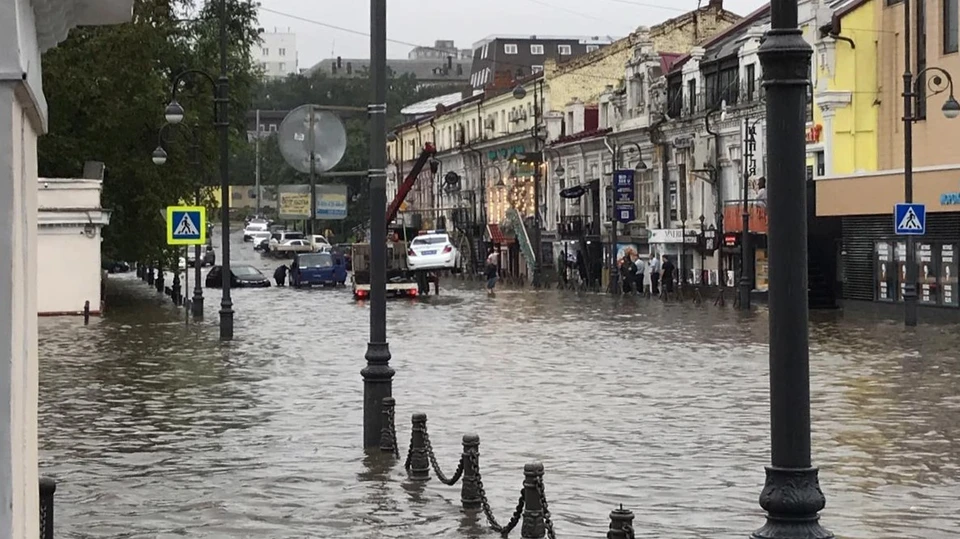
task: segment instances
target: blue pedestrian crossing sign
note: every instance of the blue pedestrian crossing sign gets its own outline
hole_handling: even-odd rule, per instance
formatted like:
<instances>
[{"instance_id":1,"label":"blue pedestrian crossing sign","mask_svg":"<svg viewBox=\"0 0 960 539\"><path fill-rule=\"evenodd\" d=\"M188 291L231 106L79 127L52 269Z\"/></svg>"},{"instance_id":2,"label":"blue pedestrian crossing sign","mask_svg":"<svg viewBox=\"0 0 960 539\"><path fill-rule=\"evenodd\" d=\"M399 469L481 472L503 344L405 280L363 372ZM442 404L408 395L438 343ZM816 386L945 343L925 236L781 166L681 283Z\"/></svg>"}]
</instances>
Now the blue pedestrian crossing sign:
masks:
<instances>
[{"instance_id":1,"label":"blue pedestrian crossing sign","mask_svg":"<svg viewBox=\"0 0 960 539\"><path fill-rule=\"evenodd\" d=\"M206 208L201 206L171 206L166 208L167 241L168 245L202 245L206 243Z\"/></svg>"},{"instance_id":2,"label":"blue pedestrian crossing sign","mask_svg":"<svg viewBox=\"0 0 960 539\"><path fill-rule=\"evenodd\" d=\"M894 214L894 224L895 234L900 235L921 235L925 234L926 223L925 220L926 214L925 205L913 203L899 203L895 205Z\"/></svg>"}]
</instances>

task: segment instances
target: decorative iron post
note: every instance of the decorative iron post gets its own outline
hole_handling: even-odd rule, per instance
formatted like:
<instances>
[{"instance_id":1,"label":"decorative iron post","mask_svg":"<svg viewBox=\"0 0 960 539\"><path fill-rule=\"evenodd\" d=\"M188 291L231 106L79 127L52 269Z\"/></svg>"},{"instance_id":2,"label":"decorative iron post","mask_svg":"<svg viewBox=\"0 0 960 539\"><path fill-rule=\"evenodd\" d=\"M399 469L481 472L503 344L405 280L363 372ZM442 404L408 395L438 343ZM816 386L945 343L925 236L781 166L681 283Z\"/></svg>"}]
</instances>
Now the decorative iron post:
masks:
<instances>
[{"instance_id":1,"label":"decorative iron post","mask_svg":"<svg viewBox=\"0 0 960 539\"><path fill-rule=\"evenodd\" d=\"M153 286L155 281L154 270L153 266L151 265L147 267L145 275L145 281L149 286Z\"/></svg>"},{"instance_id":2,"label":"decorative iron post","mask_svg":"<svg viewBox=\"0 0 960 539\"><path fill-rule=\"evenodd\" d=\"M395 419L395 400L391 397L383 398L382 406L383 420L383 426L381 432L380 448L382 452L397 453L398 451L394 419Z\"/></svg>"},{"instance_id":3,"label":"decorative iron post","mask_svg":"<svg viewBox=\"0 0 960 539\"><path fill-rule=\"evenodd\" d=\"M766 104L768 161L772 180L768 186L769 252L769 343L771 430L771 466L766 468L766 481L760 496L760 505L767 513L767 523L753 534L753 539L828 539L834 536L819 524L819 512L826 504L818 482L818 469L812 466L811 449L807 275L807 234L805 128L804 111L807 105L807 90L812 50L798 27L798 7L795 0L773 0L771 7L771 28L758 52L762 68L767 95Z\"/></svg>"},{"instance_id":4,"label":"decorative iron post","mask_svg":"<svg viewBox=\"0 0 960 539\"><path fill-rule=\"evenodd\" d=\"M395 371L388 365L391 358L386 331L386 238L387 233L386 212L386 21L386 0L371 0L371 65L372 101L368 108L371 124L369 169L370 193L370 338L365 356L367 365L361 372L364 383L364 424L363 429L364 447L378 447L380 439L382 414L381 407L384 398L392 396L392 381Z\"/></svg>"},{"instance_id":5,"label":"decorative iron post","mask_svg":"<svg viewBox=\"0 0 960 539\"><path fill-rule=\"evenodd\" d=\"M525 465L523 486L524 500L524 509L522 514L521 539L541 539L545 537L545 527L543 507L539 487L543 474L544 469L541 463L534 462Z\"/></svg>"},{"instance_id":6,"label":"decorative iron post","mask_svg":"<svg viewBox=\"0 0 960 539\"><path fill-rule=\"evenodd\" d=\"M619 508L612 511L609 516L610 518L609 530L606 535L607 539L633 539L635 534L632 525L634 518L634 514L630 511L623 508L622 503Z\"/></svg>"},{"instance_id":7,"label":"decorative iron post","mask_svg":"<svg viewBox=\"0 0 960 539\"><path fill-rule=\"evenodd\" d=\"M156 289L158 293L163 293L165 288L164 287L164 274L163 263L162 259L158 262L157 269L157 276L155 282Z\"/></svg>"},{"instance_id":8,"label":"decorative iron post","mask_svg":"<svg viewBox=\"0 0 960 539\"><path fill-rule=\"evenodd\" d=\"M410 479L424 481L429 480L430 476L430 464L425 441L425 437L427 418L426 414L422 413L414 413L412 416L412 431L409 464Z\"/></svg>"},{"instance_id":9,"label":"decorative iron post","mask_svg":"<svg viewBox=\"0 0 960 539\"><path fill-rule=\"evenodd\" d=\"M461 501L463 509L470 510L480 509L482 501L479 489L478 474L479 476L479 446L480 440L478 434L465 434L462 439L463 451L462 456L464 469L462 478L461 489Z\"/></svg>"},{"instance_id":10,"label":"decorative iron post","mask_svg":"<svg viewBox=\"0 0 960 539\"><path fill-rule=\"evenodd\" d=\"M56 481L48 477L41 477L39 480L39 515L40 539L53 539L54 535L54 497L56 489Z\"/></svg>"}]
</instances>

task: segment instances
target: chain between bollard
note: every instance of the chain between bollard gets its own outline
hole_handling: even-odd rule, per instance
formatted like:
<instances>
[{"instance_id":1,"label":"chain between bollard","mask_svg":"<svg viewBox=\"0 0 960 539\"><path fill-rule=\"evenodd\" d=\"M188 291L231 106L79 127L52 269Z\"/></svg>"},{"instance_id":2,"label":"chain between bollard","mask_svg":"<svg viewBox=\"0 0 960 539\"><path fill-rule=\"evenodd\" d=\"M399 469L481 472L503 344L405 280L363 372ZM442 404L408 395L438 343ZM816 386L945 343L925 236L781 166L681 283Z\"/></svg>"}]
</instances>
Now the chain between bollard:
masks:
<instances>
[{"instance_id":1,"label":"chain between bollard","mask_svg":"<svg viewBox=\"0 0 960 539\"><path fill-rule=\"evenodd\" d=\"M548 539L556 539L556 537L546 497L542 476L537 479L537 488L542 508L543 518L545 528L546 528Z\"/></svg>"},{"instance_id":2,"label":"chain between bollard","mask_svg":"<svg viewBox=\"0 0 960 539\"><path fill-rule=\"evenodd\" d=\"M423 430L424 443L430 463L439 480L445 485L452 486L456 484L460 479L464 470L464 461L462 456L452 477L448 478L442 471L439 465L430 441L429 435L426 429Z\"/></svg>"},{"instance_id":3,"label":"chain between bollard","mask_svg":"<svg viewBox=\"0 0 960 539\"><path fill-rule=\"evenodd\" d=\"M398 460L400 456L395 424L395 399L388 397L383 399L383 405L384 423L381 430L381 440L380 447L381 451L392 453Z\"/></svg>"},{"instance_id":4,"label":"chain between bollard","mask_svg":"<svg viewBox=\"0 0 960 539\"><path fill-rule=\"evenodd\" d=\"M635 539L635 532L632 526L628 524L625 524L622 529L626 535L627 539Z\"/></svg>"},{"instance_id":5,"label":"chain between bollard","mask_svg":"<svg viewBox=\"0 0 960 539\"><path fill-rule=\"evenodd\" d=\"M506 536L513 531L520 522L524 507L524 501L523 488L521 490L517 506L510 520L505 527L500 525L493 513L485 492L479 467L479 462L478 455L471 455L470 457L476 471L476 480L481 502L483 512L492 530L504 536Z\"/></svg>"}]
</instances>

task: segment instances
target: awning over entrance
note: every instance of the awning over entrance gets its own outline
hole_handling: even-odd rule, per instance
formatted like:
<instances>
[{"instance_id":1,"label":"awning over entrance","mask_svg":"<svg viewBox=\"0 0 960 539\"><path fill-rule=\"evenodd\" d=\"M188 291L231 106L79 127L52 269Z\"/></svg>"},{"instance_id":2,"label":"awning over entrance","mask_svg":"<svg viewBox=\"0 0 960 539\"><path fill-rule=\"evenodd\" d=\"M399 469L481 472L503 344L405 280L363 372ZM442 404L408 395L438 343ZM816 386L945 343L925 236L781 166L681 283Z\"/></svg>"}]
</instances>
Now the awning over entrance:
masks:
<instances>
[{"instance_id":1,"label":"awning over entrance","mask_svg":"<svg viewBox=\"0 0 960 539\"><path fill-rule=\"evenodd\" d=\"M487 225L487 236L492 244L507 245L512 243L516 240L509 238L504 235L498 224L492 223Z\"/></svg>"}]
</instances>

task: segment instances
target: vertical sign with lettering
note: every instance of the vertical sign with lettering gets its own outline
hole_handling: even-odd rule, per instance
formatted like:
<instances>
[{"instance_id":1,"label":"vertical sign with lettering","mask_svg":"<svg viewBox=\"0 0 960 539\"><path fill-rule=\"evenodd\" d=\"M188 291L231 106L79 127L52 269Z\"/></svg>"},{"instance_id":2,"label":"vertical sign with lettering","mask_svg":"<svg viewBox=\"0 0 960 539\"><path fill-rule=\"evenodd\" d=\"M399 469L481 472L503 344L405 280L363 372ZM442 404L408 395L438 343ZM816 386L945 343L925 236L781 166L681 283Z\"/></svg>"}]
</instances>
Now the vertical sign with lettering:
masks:
<instances>
[{"instance_id":1,"label":"vertical sign with lettering","mask_svg":"<svg viewBox=\"0 0 960 539\"><path fill-rule=\"evenodd\" d=\"M956 253L956 246L953 244L943 244L940 250L940 280L942 292L942 305L957 306L958 304L957 287L958 283Z\"/></svg>"},{"instance_id":2,"label":"vertical sign with lettering","mask_svg":"<svg viewBox=\"0 0 960 539\"><path fill-rule=\"evenodd\" d=\"M928 243L922 243L917 245L917 259L920 265L919 280L919 302L929 304L937 304L937 268L935 264L933 246Z\"/></svg>"},{"instance_id":3,"label":"vertical sign with lettering","mask_svg":"<svg viewBox=\"0 0 960 539\"><path fill-rule=\"evenodd\" d=\"M893 292L896 285L896 271L894 266L890 243L886 242L877 242L876 246L877 264L877 299L880 301L894 301Z\"/></svg>"},{"instance_id":4,"label":"vertical sign with lettering","mask_svg":"<svg viewBox=\"0 0 960 539\"><path fill-rule=\"evenodd\" d=\"M615 219L623 223L628 223L636 219L635 188L635 170L618 170L613 173L613 179L615 194Z\"/></svg>"},{"instance_id":5,"label":"vertical sign with lettering","mask_svg":"<svg viewBox=\"0 0 960 539\"><path fill-rule=\"evenodd\" d=\"M906 246L905 242L898 242L896 245L896 251L897 271L896 278L899 283L897 295L897 300L902 301L905 290L906 278Z\"/></svg>"}]
</instances>

